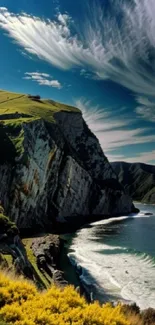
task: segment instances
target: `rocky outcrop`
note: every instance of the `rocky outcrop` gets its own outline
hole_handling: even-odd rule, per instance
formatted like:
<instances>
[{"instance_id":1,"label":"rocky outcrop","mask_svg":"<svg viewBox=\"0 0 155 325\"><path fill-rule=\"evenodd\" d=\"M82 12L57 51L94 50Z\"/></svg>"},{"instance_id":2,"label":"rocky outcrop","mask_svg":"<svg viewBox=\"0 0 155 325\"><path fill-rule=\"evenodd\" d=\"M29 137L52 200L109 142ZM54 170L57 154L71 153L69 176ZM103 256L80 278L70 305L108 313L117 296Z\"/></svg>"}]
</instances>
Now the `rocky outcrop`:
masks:
<instances>
[{"instance_id":1,"label":"rocky outcrop","mask_svg":"<svg viewBox=\"0 0 155 325\"><path fill-rule=\"evenodd\" d=\"M65 222L71 219L78 223L82 216L91 215L110 215L129 214L133 209L132 199L125 193L123 188L118 181L116 175L104 154L97 139L88 128L80 112L69 112L63 111L54 113L54 122L40 118L31 119L25 122L24 119L16 126L6 125L4 120L0 127L7 140L7 151L13 152L11 161L5 151L4 157L0 164L0 199L11 219L16 222L20 229L32 229L36 232L45 228L52 229L55 224Z\"/></svg>"},{"instance_id":2,"label":"rocky outcrop","mask_svg":"<svg viewBox=\"0 0 155 325\"><path fill-rule=\"evenodd\" d=\"M115 171L118 176L120 182L124 187L126 191L134 200L143 202L144 203L155 204L155 166L141 163L133 163L119 162L115 162L111 164Z\"/></svg>"},{"instance_id":3,"label":"rocky outcrop","mask_svg":"<svg viewBox=\"0 0 155 325\"><path fill-rule=\"evenodd\" d=\"M13 265L17 273L23 274L28 277L32 279L33 278L32 274L33 274L31 265L29 261L28 260L26 251L18 233L18 230L15 224L10 221L8 217L4 215L4 210L1 205L0 208L0 256L1 254L0 262L1 266L6 267L8 267L7 263L3 257L4 256L5 258L5 255L10 255L12 258Z\"/></svg>"},{"instance_id":4,"label":"rocky outcrop","mask_svg":"<svg viewBox=\"0 0 155 325\"><path fill-rule=\"evenodd\" d=\"M27 257L26 251L19 236L17 235L11 238L10 238L5 234L1 235L0 236L0 254L1 252L4 256L5 258L5 255L9 255L12 256L12 260L14 268L17 273L22 274L27 277L31 279L33 279L33 270L31 265ZM6 267L7 269L7 264Z\"/></svg>"},{"instance_id":5,"label":"rocky outcrop","mask_svg":"<svg viewBox=\"0 0 155 325\"><path fill-rule=\"evenodd\" d=\"M34 238L31 246L33 253L36 258L36 260L38 268L46 279L47 280L55 284L56 285L63 287L67 285L68 283L64 278L64 273L60 269L60 258L61 250L63 243L60 239L60 237L56 235L45 235L45 236Z\"/></svg>"}]
</instances>

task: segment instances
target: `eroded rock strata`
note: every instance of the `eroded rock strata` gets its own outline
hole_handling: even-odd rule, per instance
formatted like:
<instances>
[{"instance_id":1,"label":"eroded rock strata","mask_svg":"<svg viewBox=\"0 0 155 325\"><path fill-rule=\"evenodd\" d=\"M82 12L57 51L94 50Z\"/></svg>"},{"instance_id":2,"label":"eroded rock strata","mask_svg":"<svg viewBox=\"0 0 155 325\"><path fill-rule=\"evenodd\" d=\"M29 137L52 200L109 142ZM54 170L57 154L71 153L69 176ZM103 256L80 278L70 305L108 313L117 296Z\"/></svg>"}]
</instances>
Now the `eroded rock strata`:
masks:
<instances>
[{"instance_id":1,"label":"eroded rock strata","mask_svg":"<svg viewBox=\"0 0 155 325\"><path fill-rule=\"evenodd\" d=\"M119 162L115 162L111 164L115 171L118 176L120 182L124 187L126 191L133 199L133 200L138 201L149 204L155 204L155 166L142 163L133 163Z\"/></svg>"},{"instance_id":2,"label":"eroded rock strata","mask_svg":"<svg viewBox=\"0 0 155 325\"><path fill-rule=\"evenodd\" d=\"M51 235L46 235L34 238L31 246L33 253L36 258L36 261L38 268L42 273L49 283L50 284L51 282L55 284L56 285L63 287L67 285L69 283L64 279L64 274L62 270L60 270L60 258L61 250L63 243L63 242L58 235L54 235L50 234Z\"/></svg>"},{"instance_id":3,"label":"eroded rock strata","mask_svg":"<svg viewBox=\"0 0 155 325\"><path fill-rule=\"evenodd\" d=\"M27 117L24 110L24 116L20 117L19 103L17 113L11 115L11 123L10 120L10 112L8 103L8 110L5 114L5 121L3 114L0 118L1 148L3 146L3 155L0 160L0 199L8 215L17 225L21 229L32 229L36 232L47 227L52 230L55 223L69 222L69 218L77 223L84 216L110 215L110 216L130 213L134 209L132 199L125 192L123 186L118 182L117 177L106 157L103 152L97 139L88 128L79 110L65 110L65 105L59 110L54 111L46 118L42 118L40 110L36 119L28 110Z\"/></svg>"}]
</instances>

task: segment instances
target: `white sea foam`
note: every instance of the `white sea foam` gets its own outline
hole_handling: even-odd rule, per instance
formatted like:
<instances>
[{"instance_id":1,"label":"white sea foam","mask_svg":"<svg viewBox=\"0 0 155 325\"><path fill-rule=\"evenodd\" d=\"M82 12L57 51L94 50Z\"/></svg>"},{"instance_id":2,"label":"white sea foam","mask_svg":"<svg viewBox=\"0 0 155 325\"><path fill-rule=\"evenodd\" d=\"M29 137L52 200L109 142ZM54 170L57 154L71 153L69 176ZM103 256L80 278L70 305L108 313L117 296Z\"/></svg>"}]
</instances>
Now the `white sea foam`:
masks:
<instances>
[{"instance_id":1,"label":"white sea foam","mask_svg":"<svg viewBox=\"0 0 155 325\"><path fill-rule=\"evenodd\" d=\"M138 217L133 215L129 217L124 216L119 218L114 218L97 222L90 228L86 228L79 231L73 240L71 248L73 252L68 254L73 263L76 264L79 272L81 281L88 287L89 291L93 291L97 293L98 297L103 297L103 301L108 299L116 301L121 300L133 301L137 303L142 310L148 307L155 307L155 266L152 259L148 255L144 254L139 255L133 252L132 253L125 247L107 245L98 240L98 236L96 234L95 226L104 225L117 221L118 222L130 218L135 218L150 217L143 214L145 213L139 213Z\"/></svg>"}]
</instances>

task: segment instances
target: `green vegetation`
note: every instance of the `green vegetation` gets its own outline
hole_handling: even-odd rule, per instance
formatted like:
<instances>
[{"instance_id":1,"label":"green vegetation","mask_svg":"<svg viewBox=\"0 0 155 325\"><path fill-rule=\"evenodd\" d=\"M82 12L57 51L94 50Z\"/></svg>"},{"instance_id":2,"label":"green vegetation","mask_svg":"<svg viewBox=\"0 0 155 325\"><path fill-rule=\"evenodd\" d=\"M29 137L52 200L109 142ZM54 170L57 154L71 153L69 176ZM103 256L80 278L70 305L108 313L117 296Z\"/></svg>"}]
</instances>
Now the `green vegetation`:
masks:
<instances>
[{"instance_id":1,"label":"green vegetation","mask_svg":"<svg viewBox=\"0 0 155 325\"><path fill-rule=\"evenodd\" d=\"M0 317L0 325L8 325L4 320Z\"/></svg>"},{"instance_id":2,"label":"green vegetation","mask_svg":"<svg viewBox=\"0 0 155 325\"><path fill-rule=\"evenodd\" d=\"M34 238L26 238L22 240L23 243L25 247L27 254L28 259L32 265L38 277L39 280L40 278L40 282L46 287L44 288L48 288L49 286L49 284L51 280L47 274L44 275L39 269L37 265L37 262L36 257L35 257L31 248L32 243L33 239Z\"/></svg>"},{"instance_id":3,"label":"green vegetation","mask_svg":"<svg viewBox=\"0 0 155 325\"><path fill-rule=\"evenodd\" d=\"M14 235L18 234L18 229L15 224L16 223L11 222L7 216L6 216L2 213L0 213L0 234L7 234L9 236L16 236Z\"/></svg>"},{"instance_id":4,"label":"green vegetation","mask_svg":"<svg viewBox=\"0 0 155 325\"><path fill-rule=\"evenodd\" d=\"M125 316L129 321L131 325L154 325L155 323L155 311L153 308L149 308L145 310L141 311L140 312L140 308L135 304L130 304L132 305L123 305L121 309L121 310Z\"/></svg>"},{"instance_id":5,"label":"green vegetation","mask_svg":"<svg viewBox=\"0 0 155 325\"><path fill-rule=\"evenodd\" d=\"M18 234L18 229L15 224L15 223L10 221L10 219L6 216L4 214L4 210L2 206L0 204L0 235L2 242L6 240L6 242L8 241ZM13 262L12 257L11 255L3 254L0 253L0 262L2 268L3 264L5 268L5 263L7 263L7 267L11 268L13 267L12 260Z\"/></svg>"},{"instance_id":6,"label":"green vegetation","mask_svg":"<svg viewBox=\"0 0 155 325\"><path fill-rule=\"evenodd\" d=\"M34 284L26 280L22 277L15 276L14 273L7 273L4 271L0 271L0 325L78 325L155 325L155 311L151 308L141 312L135 304L131 305L123 305L119 304L114 307L109 303L101 305L97 302L87 303L84 297L81 297L72 286L67 286L63 289L57 287L52 285L48 290L38 291Z\"/></svg>"},{"instance_id":7,"label":"green vegetation","mask_svg":"<svg viewBox=\"0 0 155 325\"><path fill-rule=\"evenodd\" d=\"M9 269L13 267L13 263L12 265L13 260L11 255L5 255L7 254L4 255L2 254L3 257L6 261L8 265L8 267Z\"/></svg>"},{"instance_id":8,"label":"green vegetation","mask_svg":"<svg viewBox=\"0 0 155 325\"><path fill-rule=\"evenodd\" d=\"M17 278L12 275L6 275L0 271L0 316L7 324L24 325L98 325L128 325L130 324L126 319L121 310L121 306L120 305L113 307L109 304L101 306L96 302L88 304L85 299L76 292L72 286L68 286L62 289L52 286L47 291L39 292L33 284L21 278Z\"/></svg>"},{"instance_id":9,"label":"green vegetation","mask_svg":"<svg viewBox=\"0 0 155 325\"><path fill-rule=\"evenodd\" d=\"M39 286L37 287L48 288L51 283L51 279L45 271L44 275L39 269L37 265L37 261L35 257L31 248L33 238L24 238L22 241L25 247L27 254L28 259L33 267L35 275L36 282ZM9 218L5 216L3 207L0 204L0 235L2 238L2 240L6 240L7 241L11 239L16 235L19 233L15 223L11 222ZM0 254L0 263L2 268L2 261L7 262L7 266L8 268L13 270L14 268L12 256L7 254Z\"/></svg>"},{"instance_id":10,"label":"green vegetation","mask_svg":"<svg viewBox=\"0 0 155 325\"><path fill-rule=\"evenodd\" d=\"M6 236L7 234L7 239L10 238L11 238L18 234L18 229L15 224L16 223L11 222L8 217L4 215L4 210L1 205L0 208L0 236ZM3 260L7 262L8 267L11 268L12 266L12 256L10 255L5 255L1 254ZM5 237L4 238L5 240Z\"/></svg>"},{"instance_id":11,"label":"green vegetation","mask_svg":"<svg viewBox=\"0 0 155 325\"><path fill-rule=\"evenodd\" d=\"M23 153L24 151L23 145L24 137L24 132L25 131L21 130L18 137L14 138L11 137L11 139L16 149L16 153L19 155Z\"/></svg>"},{"instance_id":12,"label":"green vegetation","mask_svg":"<svg viewBox=\"0 0 155 325\"><path fill-rule=\"evenodd\" d=\"M28 259L32 265L34 270L36 282L38 286L38 287L45 288L49 287L50 283L51 283L51 279L47 274L43 274L39 269L37 265L37 261L35 257L31 248L33 238L26 238L22 240L25 247L27 254ZM8 217L4 215L4 210L2 206L0 206L0 236L2 236L2 240L8 240L15 236L17 233L18 235L18 229L14 223L10 221ZM3 260L7 262L7 266L10 269L14 270L13 260L11 255L4 254L0 254L1 260ZM2 267L2 263L0 261L1 265Z\"/></svg>"},{"instance_id":13,"label":"green vegetation","mask_svg":"<svg viewBox=\"0 0 155 325\"><path fill-rule=\"evenodd\" d=\"M0 163L4 164L7 160L9 162L13 162L15 158L16 154L16 151L14 146L11 140L4 129L0 123L0 151L1 149L0 156Z\"/></svg>"},{"instance_id":14,"label":"green vegetation","mask_svg":"<svg viewBox=\"0 0 155 325\"><path fill-rule=\"evenodd\" d=\"M21 117L20 122L18 117L13 121L11 122L9 118L9 124L10 123L14 123L14 124L18 123L29 122L35 118L41 118L45 120L50 122L54 122L54 119L53 114L60 111L76 112L80 112L77 108L70 106L65 105L61 103L55 102L51 100L36 100L33 96L31 97L27 95L24 95L16 93L12 93L5 91L0 91L0 115L3 114L16 114L16 113L28 115L28 117Z\"/></svg>"},{"instance_id":15,"label":"green vegetation","mask_svg":"<svg viewBox=\"0 0 155 325\"><path fill-rule=\"evenodd\" d=\"M80 111L76 108L52 101L53 100L43 100L38 96L33 96L9 92L0 90L0 145L2 149L0 163L4 163L6 161L14 160L16 155L21 156L24 152L24 145L23 147L24 139L24 135L23 124L32 122L36 120L42 119L51 123L54 123L54 113L62 111L71 112L78 112ZM26 156L23 160L27 161Z\"/></svg>"}]
</instances>

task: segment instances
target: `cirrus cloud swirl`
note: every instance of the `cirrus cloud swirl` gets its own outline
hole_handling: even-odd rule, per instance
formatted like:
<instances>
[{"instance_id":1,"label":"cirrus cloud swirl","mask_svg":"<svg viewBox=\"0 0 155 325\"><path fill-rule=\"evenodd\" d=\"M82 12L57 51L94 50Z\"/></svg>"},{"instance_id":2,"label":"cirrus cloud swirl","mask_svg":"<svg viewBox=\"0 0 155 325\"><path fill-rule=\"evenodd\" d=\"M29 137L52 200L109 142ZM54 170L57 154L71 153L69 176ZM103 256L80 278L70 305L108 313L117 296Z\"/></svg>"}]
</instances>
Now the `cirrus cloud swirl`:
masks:
<instances>
[{"instance_id":1,"label":"cirrus cloud swirl","mask_svg":"<svg viewBox=\"0 0 155 325\"><path fill-rule=\"evenodd\" d=\"M75 66L83 68L83 66L95 74L99 79L110 79L130 89L135 92L150 96L154 96L155 68L155 62L154 58L155 50L155 4L154 0L134 0L130 1L120 0L110 1L113 7L111 14L105 13L103 8L94 4L93 13L88 15L84 24L82 33L77 34L73 33L74 27L74 23L70 16L66 14L58 14L57 19L53 20L45 20L25 13L19 14L10 13L6 8L1 7L0 12L0 27L9 33L9 35L28 52L33 54L59 68L64 69L69 69Z\"/></svg>"},{"instance_id":2,"label":"cirrus cloud swirl","mask_svg":"<svg viewBox=\"0 0 155 325\"><path fill-rule=\"evenodd\" d=\"M127 88L134 93L135 101L137 107L134 110L135 117L142 121L149 121L149 123L155 122L155 12L155 0L108 0L109 5L108 9L96 0L91 5L85 16L85 21L79 24L79 29L75 28L77 24L68 13L63 14L59 13L52 19L45 19L24 13L14 14L4 7L0 7L0 28L5 32L23 49L24 53L30 54L35 56L59 69L68 70L76 67L80 77L96 80L110 80ZM96 133L104 149L113 161L112 150L134 144L151 143L155 142L155 134L150 135L151 129L147 128L130 126L134 122L122 118L113 120L107 109L101 109L100 106L91 107L91 101L78 99L76 103L82 110L85 118L91 129ZM44 85L54 87L59 89L63 87L58 80L53 80L51 76L45 73L33 72L26 72L24 78L34 80L40 85ZM139 157L146 161L147 152L143 152ZM154 159L154 149L150 154L149 160ZM125 157L116 153L115 158ZM136 157L132 157L130 161L138 159Z\"/></svg>"}]
</instances>

